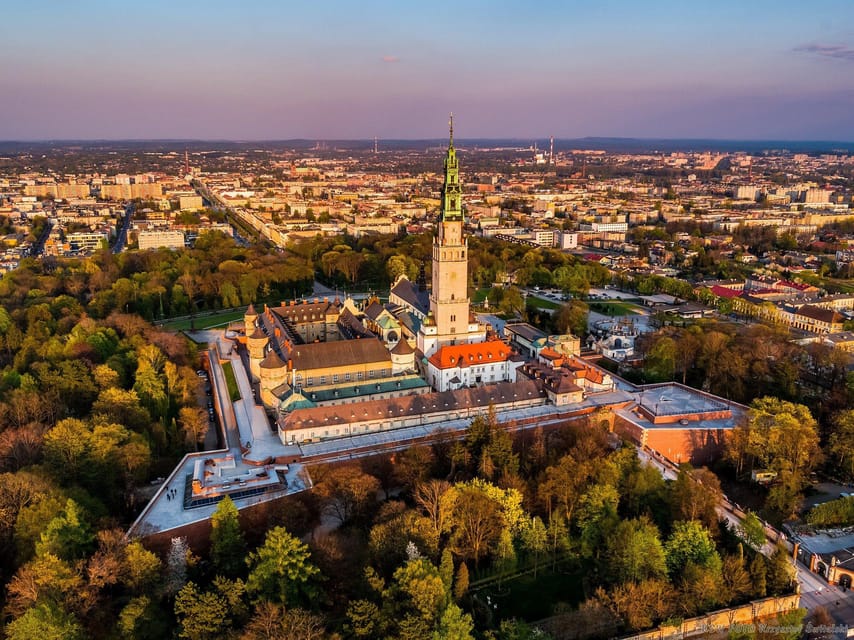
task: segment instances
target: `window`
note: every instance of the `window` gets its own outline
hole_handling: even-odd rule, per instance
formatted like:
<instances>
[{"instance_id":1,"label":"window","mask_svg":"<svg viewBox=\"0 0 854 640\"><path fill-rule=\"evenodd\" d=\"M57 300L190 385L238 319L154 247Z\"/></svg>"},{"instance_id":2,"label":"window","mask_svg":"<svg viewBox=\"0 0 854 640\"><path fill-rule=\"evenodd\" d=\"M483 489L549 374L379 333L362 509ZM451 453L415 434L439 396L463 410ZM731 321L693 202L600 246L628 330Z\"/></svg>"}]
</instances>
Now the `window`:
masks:
<instances>
[{"instance_id":1,"label":"window","mask_svg":"<svg viewBox=\"0 0 854 640\"><path fill-rule=\"evenodd\" d=\"M369 374L368 377L370 378L374 378L375 376L375 371L376 370L372 369L367 373Z\"/></svg>"},{"instance_id":2,"label":"window","mask_svg":"<svg viewBox=\"0 0 854 640\"><path fill-rule=\"evenodd\" d=\"M337 383L339 380L339 375L337 374L333 374L332 379L333 383Z\"/></svg>"},{"instance_id":3,"label":"window","mask_svg":"<svg viewBox=\"0 0 854 640\"><path fill-rule=\"evenodd\" d=\"M358 371L360 372L357 372L357 380L362 380L364 376L364 374L362 371Z\"/></svg>"},{"instance_id":4,"label":"window","mask_svg":"<svg viewBox=\"0 0 854 640\"><path fill-rule=\"evenodd\" d=\"M345 372L345 381L350 381L351 379L351 375L348 371L346 374Z\"/></svg>"},{"instance_id":5,"label":"window","mask_svg":"<svg viewBox=\"0 0 854 640\"><path fill-rule=\"evenodd\" d=\"M323 385L326 381L326 377L325 375L321 375L320 377L319 384Z\"/></svg>"},{"instance_id":6,"label":"window","mask_svg":"<svg viewBox=\"0 0 854 640\"><path fill-rule=\"evenodd\" d=\"M306 381L306 385L309 386L313 384L313 377L311 376L309 376Z\"/></svg>"},{"instance_id":7,"label":"window","mask_svg":"<svg viewBox=\"0 0 854 640\"><path fill-rule=\"evenodd\" d=\"M456 319L455 315L452 314L450 317L450 319L452 322L456 321ZM453 296L452 294L452 298L453 300Z\"/></svg>"}]
</instances>

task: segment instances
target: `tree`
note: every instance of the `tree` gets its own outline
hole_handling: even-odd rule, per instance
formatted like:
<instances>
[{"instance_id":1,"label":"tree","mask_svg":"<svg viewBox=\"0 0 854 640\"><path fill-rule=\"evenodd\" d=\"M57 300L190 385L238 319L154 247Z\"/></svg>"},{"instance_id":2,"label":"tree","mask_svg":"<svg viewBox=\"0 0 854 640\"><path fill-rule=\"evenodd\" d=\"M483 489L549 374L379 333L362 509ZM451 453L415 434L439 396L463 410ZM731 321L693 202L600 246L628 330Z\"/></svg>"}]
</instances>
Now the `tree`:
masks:
<instances>
[{"instance_id":1,"label":"tree","mask_svg":"<svg viewBox=\"0 0 854 640\"><path fill-rule=\"evenodd\" d=\"M511 571L515 568L517 558L512 535L508 528L503 528L496 547L494 563L499 573L498 585L500 591L502 580L505 574Z\"/></svg>"},{"instance_id":2,"label":"tree","mask_svg":"<svg viewBox=\"0 0 854 640\"><path fill-rule=\"evenodd\" d=\"M444 584L437 568L427 558L416 558L408 561L395 571L392 585L383 595L384 600L395 603L399 609L399 613L412 612L432 628L443 610L447 606L448 598Z\"/></svg>"},{"instance_id":3,"label":"tree","mask_svg":"<svg viewBox=\"0 0 854 640\"><path fill-rule=\"evenodd\" d=\"M587 320L589 312L589 306L581 300L573 299L569 303L562 305L554 315L554 320L556 329L560 334L569 333L578 336L584 336L587 332Z\"/></svg>"},{"instance_id":4,"label":"tree","mask_svg":"<svg viewBox=\"0 0 854 640\"><path fill-rule=\"evenodd\" d=\"M759 553L755 553L749 567L749 573L751 581L752 591L752 595L757 598L764 598L767 594L767 565L764 556Z\"/></svg>"},{"instance_id":5,"label":"tree","mask_svg":"<svg viewBox=\"0 0 854 640\"><path fill-rule=\"evenodd\" d=\"M667 574L667 567L664 550L659 535L658 529L646 518L621 521L606 542L605 560L606 568L605 575L615 582L640 581L652 578L665 578Z\"/></svg>"},{"instance_id":6,"label":"tree","mask_svg":"<svg viewBox=\"0 0 854 640\"><path fill-rule=\"evenodd\" d=\"M300 608L288 609L281 605L268 602L262 602L257 605L254 613L240 637L241 640L322 640L329 637L325 630L324 621L320 616Z\"/></svg>"},{"instance_id":7,"label":"tree","mask_svg":"<svg viewBox=\"0 0 854 640\"><path fill-rule=\"evenodd\" d=\"M235 577L241 573L245 563L246 546L240 526L238 511L230 497L226 496L219 504L211 519L211 558L215 567L219 574L228 577Z\"/></svg>"},{"instance_id":8,"label":"tree","mask_svg":"<svg viewBox=\"0 0 854 640\"><path fill-rule=\"evenodd\" d=\"M722 570L721 573L722 578L721 589L722 600L727 603L740 600L751 593L752 585L750 575L746 569L744 560L741 550L741 545L739 545L739 553L735 555L728 555L723 558Z\"/></svg>"},{"instance_id":9,"label":"tree","mask_svg":"<svg viewBox=\"0 0 854 640\"><path fill-rule=\"evenodd\" d=\"M548 514L556 506L560 508L567 521L572 522L575 508L592 473L592 465L589 461L576 459L571 453L560 459L558 463L546 469L545 476L538 489L541 500L546 503Z\"/></svg>"},{"instance_id":10,"label":"tree","mask_svg":"<svg viewBox=\"0 0 854 640\"><path fill-rule=\"evenodd\" d=\"M854 410L849 409L840 412L833 416L831 423L832 429L828 442L828 451L837 461L839 465L849 477L854 476Z\"/></svg>"},{"instance_id":11,"label":"tree","mask_svg":"<svg viewBox=\"0 0 854 640\"><path fill-rule=\"evenodd\" d=\"M689 562L701 566L706 566L715 561L720 562L714 543L711 538L709 531L699 521L679 521L674 524L673 531L664 546L667 566L671 576L679 575Z\"/></svg>"},{"instance_id":12,"label":"tree","mask_svg":"<svg viewBox=\"0 0 854 640\"><path fill-rule=\"evenodd\" d=\"M176 594L187 582L187 569L189 548L185 537L172 537L170 549L167 559L166 582L166 594Z\"/></svg>"},{"instance_id":13,"label":"tree","mask_svg":"<svg viewBox=\"0 0 854 640\"><path fill-rule=\"evenodd\" d=\"M458 509L453 515L453 531L451 540L457 554L465 558L472 559L477 564L481 558L485 556L489 549L500 533L502 528L502 520L498 504L484 493L473 486L461 486L458 490L458 504L465 505L465 509Z\"/></svg>"},{"instance_id":14,"label":"tree","mask_svg":"<svg viewBox=\"0 0 854 640\"><path fill-rule=\"evenodd\" d=\"M523 529L522 536L522 543L527 552L533 555L534 561L534 576L536 579L539 563L540 555L548 549L548 535L547 530L542 520L539 516L534 516L531 520L529 525Z\"/></svg>"},{"instance_id":15,"label":"tree","mask_svg":"<svg viewBox=\"0 0 854 640\"><path fill-rule=\"evenodd\" d=\"M82 640L86 637L80 624L71 616L54 604L48 603L42 603L27 610L23 615L9 623L5 630L7 640L32 640L36 637L40 640Z\"/></svg>"},{"instance_id":16,"label":"tree","mask_svg":"<svg viewBox=\"0 0 854 640\"><path fill-rule=\"evenodd\" d=\"M68 561L79 559L85 556L92 550L94 537L83 510L77 503L68 498L62 513L50 521L36 544L36 555L41 556L51 554Z\"/></svg>"},{"instance_id":17,"label":"tree","mask_svg":"<svg viewBox=\"0 0 854 640\"><path fill-rule=\"evenodd\" d=\"M793 560L784 546L778 544L777 548L772 556L768 559L767 568L767 584L768 590L771 595L779 595L790 592L792 587L796 580L797 576L797 571L793 563Z\"/></svg>"},{"instance_id":18,"label":"tree","mask_svg":"<svg viewBox=\"0 0 854 640\"><path fill-rule=\"evenodd\" d=\"M666 335L656 340L652 348L647 354L644 363L644 369L649 379L654 382L672 380L676 369L677 355L678 354L676 341Z\"/></svg>"},{"instance_id":19,"label":"tree","mask_svg":"<svg viewBox=\"0 0 854 640\"><path fill-rule=\"evenodd\" d=\"M163 567L159 557L152 552L145 549L139 541L132 541L125 547L125 579L128 586L133 590L139 593L144 592L155 585L159 579Z\"/></svg>"},{"instance_id":20,"label":"tree","mask_svg":"<svg viewBox=\"0 0 854 640\"><path fill-rule=\"evenodd\" d=\"M800 489L808 472L819 462L820 454L817 425L807 407L771 397L764 397L753 401L747 422L735 428L727 446L727 456L739 467L756 465L760 468L776 471L781 474L789 473L792 488Z\"/></svg>"},{"instance_id":21,"label":"tree","mask_svg":"<svg viewBox=\"0 0 854 640\"><path fill-rule=\"evenodd\" d=\"M458 601L462 599L467 594L469 587L469 573L468 568L465 562L461 562L458 568L454 584L454 598Z\"/></svg>"},{"instance_id":22,"label":"tree","mask_svg":"<svg viewBox=\"0 0 854 640\"><path fill-rule=\"evenodd\" d=\"M356 638L372 638L377 637L376 630L379 625L381 614L379 608L376 604L368 600L354 600L349 603L346 614L348 622L347 628Z\"/></svg>"},{"instance_id":23,"label":"tree","mask_svg":"<svg viewBox=\"0 0 854 640\"><path fill-rule=\"evenodd\" d=\"M682 465L676 480L670 487L670 500L673 520L697 520L710 530L714 530L717 524L718 518L716 509L722 494L719 481L716 475L705 468L693 469L686 465Z\"/></svg>"},{"instance_id":24,"label":"tree","mask_svg":"<svg viewBox=\"0 0 854 640\"><path fill-rule=\"evenodd\" d=\"M187 437L192 443L194 451L198 451L198 444L204 437L207 432L209 423L207 418L203 410L197 407L182 407L179 411L179 422Z\"/></svg>"},{"instance_id":25,"label":"tree","mask_svg":"<svg viewBox=\"0 0 854 640\"><path fill-rule=\"evenodd\" d=\"M673 610L673 587L666 580L650 579L639 583L627 582L614 587L608 593L601 587L595 592L595 598L622 621L628 629L634 630L646 629L652 626L658 621L668 616Z\"/></svg>"},{"instance_id":26,"label":"tree","mask_svg":"<svg viewBox=\"0 0 854 640\"><path fill-rule=\"evenodd\" d=\"M290 606L295 605L303 601L309 602L316 595L315 582L319 576L319 570L310 561L310 554L307 546L282 527L274 527L268 531L263 545L249 555L247 562L250 568L247 584L247 591L257 597Z\"/></svg>"},{"instance_id":27,"label":"tree","mask_svg":"<svg viewBox=\"0 0 854 640\"><path fill-rule=\"evenodd\" d=\"M429 477L431 468L434 462L435 457L431 448L424 445L416 445L408 448L400 455L395 468L395 475L398 481L406 488L411 489L415 487L420 483L425 482Z\"/></svg>"},{"instance_id":28,"label":"tree","mask_svg":"<svg viewBox=\"0 0 854 640\"><path fill-rule=\"evenodd\" d=\"M432 523L435 532L438 536L447 530L458 492L446 481L432 479L416 485L414 496L415 501L423 510Z\"/></svg>"},{"instance_id":29,"label":"tree","mask_svg":"<svg viewBox=\"0 0 854 640\"><path fill-rule=\"evenodd\" d=\"M432 525L431 520L412 510L406 510L387 521L376 524L370 531L369 539L370 549L375 559L376 565L389 569L399 566L407 557L407 544L413 544L421 554L435 558L438 553L439 537Z\"/></svg>"},{"instance_id":30,"label":"tree","mask_svg":"<svg viewBox=\"0 0 854 640\"><path fill-rule=\"evenodd\" d=\"M437 628L432 635L432 640L474 640L472 633L474 630L473 620L469 614L465 613L455 603L450 603L445 609L440 618Z\"/></svg>"},{"instance_id":31,"label":"tree","mask_svg":"<svg viewBox=\"0 0 854 640\"><path fill-rule=\"evenodd\" d=\"M740 538L754 550L758 550L762 547L766 540L765 528L759 518L752 512L748 511L737 527L737 533Z\"/></svg>"},{"instance_id":32,"label":"tree","mask_svg":"<svg viewBox=\"0 0 854 640\"><path fill-rule=\"evenodd\" d=\"M329 469L319 479L314 490L323 502L323 509L342 524L354 518L365 515L369 507L375 503L379 487L379 483L376 478L363 472L357 467L348 465Z\"/></svg>"},{"instance_id":33,"label":"tree","mask_svg":"<svg viewBox=\"0 0 854 640\"><path fill-rule=\"evenodd\" d=\"M169 633L164 613L148 596L139 596L131 599L119 613L118 628L123 638L134 640L157 640L168 635Z\"/></svg>"},{"instance_id":34,"label":"tree","mask_svg":"<svg viewBox=\"0 0 854 640\"><path fill-rule=\"evenodd\" d=\"M201 592L193 582L188 582L177 594L175 602L175 612L180 625L179 636L191 640L205 640L222 637L226 629L230 624L228 604L225 598L221 594L214 592Z\"/></svg>"},{"instance_id":35,"label":"tree","mask_svg":"<svg viewBox=\"0 0 854 640\"><path fill-rule=\"evenodd\" d=\"M442 553L439 568L439 573L445 587L447 593L450 594L453 586L454 570L454 565L452 552L446 547Z\"/></svg>"}]
</instances>

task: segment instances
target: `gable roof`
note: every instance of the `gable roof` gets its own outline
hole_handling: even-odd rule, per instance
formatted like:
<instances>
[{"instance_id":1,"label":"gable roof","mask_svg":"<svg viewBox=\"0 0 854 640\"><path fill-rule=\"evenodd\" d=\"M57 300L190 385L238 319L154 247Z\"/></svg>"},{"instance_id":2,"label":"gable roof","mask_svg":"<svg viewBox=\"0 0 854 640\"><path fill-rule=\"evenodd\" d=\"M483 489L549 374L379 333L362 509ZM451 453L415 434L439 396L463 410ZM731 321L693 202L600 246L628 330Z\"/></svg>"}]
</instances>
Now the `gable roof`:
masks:
<instances>
[{"instance_id":1,"label":"gable roof","mask_svg":"<svg viewBox=\"0 0 854 640\"><path fill-rule=\"evenodd\" d=\"M810 305L804 305L797 310L796 315L802 316L808 318L821 322L833 324L840 324L845 320L839 313L834 310Z\"/></svg>"},{"instance_id":2,"label":"gable roof","mask_svg":"<svg viewBox=\"0 0 854 640\"><path fill-rule=\"evenodd\" d=\"M296 409L279 421L280 429L285 431L309 428L317 428L382 419L397 419L409 416L444 412L476 407L487 407L491 404L500 405L506 403L544 397L544 392L539 381L523 379L516 382L503 382L450 391L413 395L347 404L335 405L304 409Z\"/></svg>"},{"instance_id":3,"label":"gable roof","mask_svg":"<svg viewBox=\"0 0 854 640\"><path fill-rule=\"evenodd\" d=\"M429 310L429 293L421 289L411 282L405 276L401 276L392 288L390 293L400 298L406 303L423 314L426 315Z\"/></svg>"},{"instance_id":4,"label":"gable roof","mask_svg":"<svg viewBox=\"0 0 854 640\"><path fill-rule=\"evenodd\" d=\"M448 345L443 346L430 356L429 362L438 369L445 369L504 361L508 360L511 354L511 349L503 341L495 340L487 342L470 344Z\"/></svg>"},{"instance_id":5,"label":"gable roof","mask_svg":"<svg viewBox=\"0 0 854 640\"><path fill-rule=\"evenodd\" d=\"M360 364L379 363L390 363L390 354L382 342L375 338L367 338L316 343L294 346L290 354L294 368L298 371Z\"/></svg>"}]
</instances>

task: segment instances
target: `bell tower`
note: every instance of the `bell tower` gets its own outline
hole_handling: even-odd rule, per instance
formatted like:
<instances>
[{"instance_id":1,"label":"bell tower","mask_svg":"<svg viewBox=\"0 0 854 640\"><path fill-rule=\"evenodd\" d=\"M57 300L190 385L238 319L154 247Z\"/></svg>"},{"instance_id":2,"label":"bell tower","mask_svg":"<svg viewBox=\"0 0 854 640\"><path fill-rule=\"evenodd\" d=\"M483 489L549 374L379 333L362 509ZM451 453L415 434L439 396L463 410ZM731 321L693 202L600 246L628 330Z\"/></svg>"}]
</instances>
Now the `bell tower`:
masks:
<instances>
[{"instance_id":1,"label":"bell tower","mask_svg":"<svg viewBox=\"0 0 854 640\"><path fill-rule=\"evenodd\" d=\"M468 250L467 241L463 236L463 219L458 163L453 138L453 114L449 123L449 144L444 163L444 179L441 194L441 207L437 231L433 240L432 263L432 288L430 296L430 313L425 320L424 335L419 336L419 347L427 357L443 345L470 342L470 302L468 298L467 279Z\"/></svg>"}]
</instances>

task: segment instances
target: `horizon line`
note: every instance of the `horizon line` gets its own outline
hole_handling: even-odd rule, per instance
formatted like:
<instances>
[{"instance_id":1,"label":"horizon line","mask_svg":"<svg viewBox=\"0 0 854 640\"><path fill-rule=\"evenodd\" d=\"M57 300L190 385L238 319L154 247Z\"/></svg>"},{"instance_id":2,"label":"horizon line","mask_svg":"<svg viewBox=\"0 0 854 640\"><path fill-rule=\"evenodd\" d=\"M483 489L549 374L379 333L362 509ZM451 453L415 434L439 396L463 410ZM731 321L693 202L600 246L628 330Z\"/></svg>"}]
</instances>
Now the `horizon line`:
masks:
<instances>
[{"instance_id":1,"label":"horizon line","mask_svg":"<svg viewBox=\"0 0 854 640\"><path fill-rule=\"evenodd\" d=\"M690 137L656 137L591 135L575 137L544 136L496 136L456 137L460 141L480 141L523 142L535 140L548 140L553 137L555 141L584 141L588 140L605 141L670 142L692 142L696 141L725 143L736 142L750 142L821 143L854 145L854 140L813 138L760 138ZM129 138L115 137L91 138L16 138L0 139L0 144L106 142L199 142L232 143L310 142L359 142L374 143L375 136L360 138L351 138L347 137L335 138L296 137L290 138L238 138L192 137L188 138L174 137ZM376 137L378 141L397 142L447 142L447 137L414 137L410 138L390 137Z\"/></svg>"}]
</instances>

